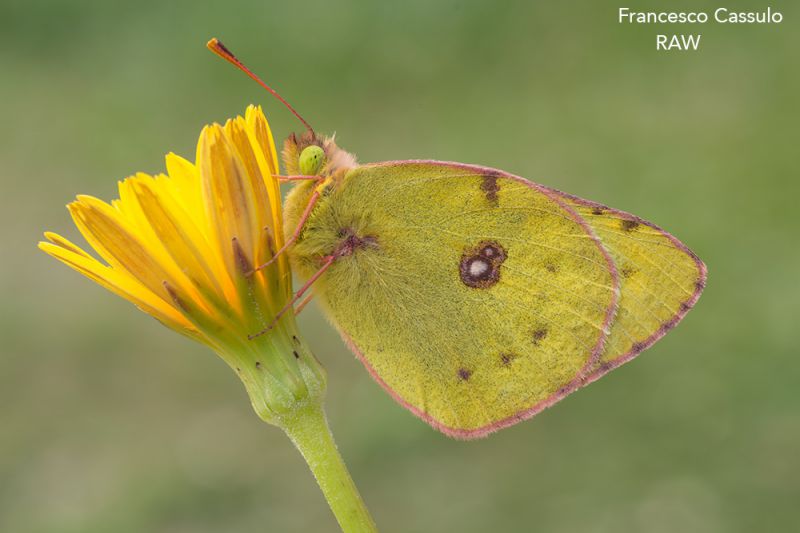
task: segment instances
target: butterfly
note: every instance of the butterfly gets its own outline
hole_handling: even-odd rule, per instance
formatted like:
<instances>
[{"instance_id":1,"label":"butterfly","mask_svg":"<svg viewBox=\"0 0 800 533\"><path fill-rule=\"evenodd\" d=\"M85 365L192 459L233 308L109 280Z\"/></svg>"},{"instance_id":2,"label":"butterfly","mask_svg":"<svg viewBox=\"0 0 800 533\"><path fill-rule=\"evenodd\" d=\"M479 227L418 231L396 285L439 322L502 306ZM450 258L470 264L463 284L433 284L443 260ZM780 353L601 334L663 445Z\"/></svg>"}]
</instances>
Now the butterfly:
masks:
<instances>
[{"instance_id":1,"label":"butterfly","mask_svg":"<svg viewBox=\"0 0 800 533\"><path fill-rule=\"evenodd\" d=\"M239 67L280 99L307 127L303 133L290 135L283 144L284 180L296 183L284 202L285 246L275 254L287 253L296 273L306 281L293 300L310 293L372 376L396 401L441 432L460 439L477 438L527 419L638 355L674 327L695 304L705 286L707 270L703 262L679 240L657 226L634 215L553 189L496 169L462 163L414 160L361 164L330 137L318 135L294 109L236 59L221 43L212 39L208 48Z\"/></svg>"}]
</instances>

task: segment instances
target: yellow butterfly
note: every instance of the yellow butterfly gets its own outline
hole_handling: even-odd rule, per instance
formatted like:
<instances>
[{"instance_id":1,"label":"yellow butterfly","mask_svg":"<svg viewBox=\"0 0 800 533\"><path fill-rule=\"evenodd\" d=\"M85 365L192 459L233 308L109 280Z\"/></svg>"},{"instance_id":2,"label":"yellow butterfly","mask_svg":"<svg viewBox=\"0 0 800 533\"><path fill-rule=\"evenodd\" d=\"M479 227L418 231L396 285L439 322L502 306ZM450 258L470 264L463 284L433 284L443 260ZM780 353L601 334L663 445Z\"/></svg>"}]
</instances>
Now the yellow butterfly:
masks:
<instances>
[{"instance_id":1,"label":"yellow butterfly","mask_svg":"<svg viewBox=\"0 0 800 533\"><path fill-rule=\"evenodd\" d=\"M468 439L482 436L532 416L639 354L673 328L696 302L705 285L706 268L702 261L675 237L651 223L630 214L560 192L496 169L458 163L422 160L360 164L330 138L320 136L281 98L307 127L302 135L292 135L284 142L285 181L298 181L285 200L286 247L275 254L288 253L296 272L308 281L295 297L295 302L311 288L326 314L374 378L398 402L437 429L453 437ZM277 96L215 39L208 47L243 70Z\"/></svg>"}]
</instances>

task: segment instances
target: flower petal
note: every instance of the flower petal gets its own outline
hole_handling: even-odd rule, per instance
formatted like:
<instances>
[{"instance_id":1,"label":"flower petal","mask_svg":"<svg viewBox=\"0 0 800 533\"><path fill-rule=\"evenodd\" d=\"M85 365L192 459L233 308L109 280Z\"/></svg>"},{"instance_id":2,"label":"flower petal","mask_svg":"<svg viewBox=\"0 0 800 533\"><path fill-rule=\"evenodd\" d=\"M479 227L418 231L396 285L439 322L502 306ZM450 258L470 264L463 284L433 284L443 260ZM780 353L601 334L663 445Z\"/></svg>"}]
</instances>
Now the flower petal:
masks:
<instances>
[{"instance_id":1,"label":"flower petal","mask_svg":"<svg viewBox=\"0 0 800 533\"><path fill-rule=\"evenodd\" d=\"M164 181L163 186L171 190L174 198L178 201L200 230L205 233L209 232L211 227L205 210L200 183L200 176L197 167L187 160L173 153L169 153L166 157L166 166L169 179Z\"/></svg>"},{"instance_id":2,"label":"flower petal","mask_svg":"<svg viewBox=\"0 0 800 533\"><path fill-rule=\"evenodd\" d=\"M217 301L224 299L224 293L219 278L226 277L215 264L213 257L209 257L203 252L210 247L206 236L200 231L178 203L164 187L159 187L155 180L145 181L140 180L131 182L130 186L143 213L152 229L155 239L161 242L164 248L174 261L184 272L195 287L207 298L211 298Z\"/></svg>"},{"instance_id":3,"label":"flower petal","mask_svg":"<svg viewBox=\"0 0 800 533\"><path fill-rule=\"evenodd\" d=\"M53 234L47 234L48 238L54 242L39 242L39 248L105 288L131 302L145 312L153 316L169 327L200 340L200 335L185 317L171 305L143 285L137 280L127 275L102 264L84 253L74 251L76 247L61 237ZM67 246L62 245L63 240L67 242Z\"/></svg>"},{"instance_id":4,"label":"flower petal","mask_svg":"<svg viewBox=\"0 0 800 533\"><path fill-rule=\"evenodd\" d=\"M246 168L225 135L221 126L215 124L204 129L198 145L197 163L201 176L204 201L208 218L211 220L218 247L230 272L236 272L237 262L232 249L233 238L237 239L245 251L252 253L257 232L256 203L252 189L248 181Z\"/></svg>"},{"instance_id":5,"label":"flower petal","mask_svg":"<svg viewBox=\"0 0 800 533\"><path fill-rule=\"evenodd\" d=\"M283 244L280 185L278 180L274 175L279 174L279 164L272 132L260 106L256 107L251 105L247 108L245 117L251 142L259 149L254 150L258 157L259 164L262 168L262 172L271 202L272 225L275 229L275 244L279 249Z\"/></svg>"},{"instance_id":6,"label":"flower petal","mask_svg":"<svg viewBox=\"0 0 800 533\"><path fill-rule=\"evenodd\" d=\"M94 259L91 255L84 251L84 250L67 239L55 233L51 232L44 232L44 236L52 243L89 259Z\"/></svg>"},{"instance_id":7,"label":"flower petal","mask_svg":"<svg viewBox=\"0 0 800 533\"><path fill-rule=\"evenodd\" d=\"M113 268L127 273L138 280L151 291L168 302L171 298L162 285L164 281L169 281L172 286L179 287L185 292L188 284L184 275L175 276L156 259L159 254L153 250L153 246L148 246L142 242L142 238L117 209L95 198L82 195L68 207L78 228L89 243Z\"/></svg>"},{"instance_id":8,"label":"flower petal","mask_svg":"<svg viewBox=\"0 0 800 533\"><path fill-rule=\"evenodd\" d=\"M237 118L227 121L224 127L225 134L235 149L246 170L247 184L252 191L255 208L254 233L272 220L271 206L267 194L265 178L271 175L263 176L261 172L265 169L269 172L268 168L259 164L257 146L253 146L249 137L245 120L241 117Z\"/></svg>"},{"instance_id":9,"label":"flower petal","mask_svg":"<svg viewBox=\"0 0 800 533\"><path fill-rule=\"evenodd\" d=\"M262 148L257 142L248 125L241 116L229 121L225 124L225 133L230 140L247 169L249 181L255 203L255 220L253 220L253 233L257 240L251 243L239 243L245 247L250 246L247 255L255 265L266 263L272 256L275 250L275 244L267 241L264 237L265 228L274 227L275 213L275 207L270 197L268 186L277 181L273 176L273 171L267 163Z\"/></svg>"},{"instance_id":10,"label":"flower petal","mask_svg":"<svg viewBox=\"0 0 800 533\"><path fill-rule=\"evenodd\" d=\"M262 244L258 252L256 264L263 264L272 258L274 251L282 248L284 240L281 200L280 183L275 175L279 174L279 165L272 132L260 106L256 107L251 105L247 109L245 117L249 137L258 161L261 168L270 205L271 224L267 227L262 228L261 239ZM290 298L292 294L291 276L288 258L285 254L274 264L278 274L272 277L285 289L282 298Z\"/></svg>"}]
</instances>

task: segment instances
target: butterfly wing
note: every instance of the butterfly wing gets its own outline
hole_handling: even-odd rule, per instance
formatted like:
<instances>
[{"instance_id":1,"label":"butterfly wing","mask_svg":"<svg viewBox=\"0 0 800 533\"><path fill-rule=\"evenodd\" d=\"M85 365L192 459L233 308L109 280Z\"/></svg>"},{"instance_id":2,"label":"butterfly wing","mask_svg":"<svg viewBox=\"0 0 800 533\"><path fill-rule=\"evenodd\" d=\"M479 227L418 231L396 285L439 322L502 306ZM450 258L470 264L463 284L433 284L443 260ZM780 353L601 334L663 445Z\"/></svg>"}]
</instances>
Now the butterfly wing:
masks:
<instances>
[{"instance_id":1,"label":"butterfly wing","mask_svg":"<svg viewBox=\"0 0 800 533\"><path fill-rule=\"evenodd\" d=\"M337 260L316 283L315 292L327 314L375 378L403 405L444 433L461 438L477 437L529 417L573 391L597 366L618 304L619 282L614 262L591 228L559 194L500 171L465 165L430 162L400 162L357 167L349 172L342 183L325 194L306 223L302 237L291 253L296 268L307 277L319 267L320 259L355 235L353 251ZM298 208L288 204L289 227Z\"/></svg>"},{"instance_id":2,"label":"butterfly wing","mask_svg":"<svg viewBox=\"0 0 800 533\"><path fill-rule=\"evenodd\" d=\"M575 210L595 232L611 255L619 271L620 293L620 305L602 356L589 381L593 381L612 369L628 361L653 344L677 324L693 306L704 289L707 271L703 262L680 241L657 226L634 215L550 189Z\"/></svg>"}]
</instances>

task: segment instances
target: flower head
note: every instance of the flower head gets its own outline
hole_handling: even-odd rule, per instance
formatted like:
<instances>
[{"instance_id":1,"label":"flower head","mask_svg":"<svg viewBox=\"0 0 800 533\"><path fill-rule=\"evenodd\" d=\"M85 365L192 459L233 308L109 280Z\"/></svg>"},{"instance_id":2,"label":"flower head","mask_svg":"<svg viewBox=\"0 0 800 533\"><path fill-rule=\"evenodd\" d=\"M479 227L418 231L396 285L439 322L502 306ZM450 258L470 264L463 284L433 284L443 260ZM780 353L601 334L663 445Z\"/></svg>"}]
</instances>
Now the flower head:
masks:
<instances>
[{"instance_id":1,"label":"flower head","mask_svg":"<svg viewBox=\"0 0 800 533\"><path fill-rule=\"evenodd\" d=\"M277 156L271 131L261 108L250 106L244 116L204 127L199 138L195 164L171 153L166 156L167 174L152 176L140 173L119 182L119 198L109 204L90 196L79 196L68 208L78 229L102 261L61 236L48 232L38 247L79 272L126 299L167 326L211 347L236 371L245 384L258 415L273 423L305 398L320 398L325 386L324 370L298 338L293 313L285 313L267 335L250 340L247 335L262 330L289 301L292 294L291 271L285 254L264 269L253 272L253 266L266 263L283 244L283 237Z\"/></svg>"}]
</instances>

